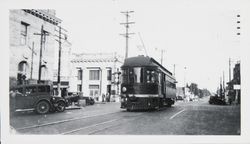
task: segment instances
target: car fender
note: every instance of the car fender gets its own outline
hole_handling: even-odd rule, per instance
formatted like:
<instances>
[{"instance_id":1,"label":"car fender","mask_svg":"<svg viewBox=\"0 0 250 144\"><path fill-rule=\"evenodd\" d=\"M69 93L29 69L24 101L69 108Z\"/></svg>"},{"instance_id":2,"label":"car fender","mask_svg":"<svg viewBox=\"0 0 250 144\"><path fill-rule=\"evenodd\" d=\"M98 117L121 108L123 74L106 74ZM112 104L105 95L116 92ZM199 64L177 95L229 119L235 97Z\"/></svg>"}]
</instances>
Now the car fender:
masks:
<instances>
[{"instance_id":1,"label":"car fender","mask_svg":"<svg viewBox=\"0 0 250 144\"><path fill-rule=\"evenodd\" d=\"M61 99L54 102L57 103L61 101L65 104L66 104L66 101L63 99Z\"/></svg>"}]
</instances>

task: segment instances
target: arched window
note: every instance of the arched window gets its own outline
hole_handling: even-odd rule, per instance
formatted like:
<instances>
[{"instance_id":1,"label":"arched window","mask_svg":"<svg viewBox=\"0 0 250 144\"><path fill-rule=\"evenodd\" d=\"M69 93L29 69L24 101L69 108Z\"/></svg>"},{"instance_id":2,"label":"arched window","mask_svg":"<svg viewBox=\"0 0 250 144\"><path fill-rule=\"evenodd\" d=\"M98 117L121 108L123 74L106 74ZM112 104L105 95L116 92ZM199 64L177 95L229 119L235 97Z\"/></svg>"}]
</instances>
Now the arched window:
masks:
<instances>
[{"instance_id":1,"label":"arched window","mask_svg":"<svg viewBox=\"0 0 250 144\"><path fill-rule=\"evenodd\" d=\"M25 61L21 61L18 65L18 73L21 73L26 74L28 70L28 63Z\"/></svg>"},{"instance_id":2,"label":"arched window","mask_svg":"<svg viewBox=\"0 0 250 144\"><path fill-rule=\"evenodd\" d=\"M17 76L18 84L24 84L27 77L28 71L28 63L25 61L21 61L18 65L18 69Z\"/></svg>"}]
</instances>

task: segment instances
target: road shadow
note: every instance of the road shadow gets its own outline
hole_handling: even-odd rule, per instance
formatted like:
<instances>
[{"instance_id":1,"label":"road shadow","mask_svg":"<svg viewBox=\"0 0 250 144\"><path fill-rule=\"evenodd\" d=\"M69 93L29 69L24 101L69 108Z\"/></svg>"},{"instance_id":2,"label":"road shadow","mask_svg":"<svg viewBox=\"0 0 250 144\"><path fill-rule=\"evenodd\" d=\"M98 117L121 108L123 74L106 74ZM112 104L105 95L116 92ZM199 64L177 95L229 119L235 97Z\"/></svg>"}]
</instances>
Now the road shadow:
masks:
<instances>
[{"instance_id":1,"label":"road shadow","mask_svg":"<svg viewBox=\"0 0 250 144\"><path fill-rule=\"evenodd\" d=\"M172 106L173 107L164 107L156 109L145 109L131 110L120 110L123 112L135 112L136 113L141 112L152 113L166 111L171 110L176 108Z\"/></svg>"}]
</instances>

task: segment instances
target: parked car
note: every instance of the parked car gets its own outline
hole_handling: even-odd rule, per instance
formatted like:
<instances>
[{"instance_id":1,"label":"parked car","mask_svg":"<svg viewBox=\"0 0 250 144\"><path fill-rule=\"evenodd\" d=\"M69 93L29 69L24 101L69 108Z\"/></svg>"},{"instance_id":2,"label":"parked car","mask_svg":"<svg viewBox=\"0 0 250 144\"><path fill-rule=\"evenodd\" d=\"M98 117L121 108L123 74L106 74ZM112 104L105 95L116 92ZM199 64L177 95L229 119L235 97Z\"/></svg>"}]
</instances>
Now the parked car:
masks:
<instances>
[{"instance_id":1,"label":"parked car","mask_svg":"<svg viewBox=\"0 0 250 144\"><path fill-rule=\"evenodd\" d=\"M86 105L94 105L95 103L95 101L93 97L89 96L81 96L80 99L82 99L86 100Z\"/></svg>"},{"instance_id":2,"label":"parked car","mask_svg":"<svg viewBox=\"0 0 250 144\"><path fill-rule=\"evenodd\" d=\"M69 106L73 104L74 103L78 103L80 98L80 97L81 96L76 93L69 93L67 94L69 95L64 97L66 102L66 105Z\"/></svg>"},{"instance_id":3,"label":"parked car","mask_svg":"<svg viewBox=\"0 0 250 144\"><path fill-rule=\"evenodd\" d=\"M224 100L216 95L214 96L210 96L209 103L210 104L222 105L226 105L226 104L225 100Z\"/></svg>"},{"instance_id":4,"label":"parked car","mask_svg":"<svg viewBox=\"0 0 250 144\"><path fill-rule=\"evenodd\" d=\"M179 100L184 100L182 96L176 96L176 100L178 101Z\"/></svg>"},{"instance_id":5,"label":"parked car","mask_svg":"<svg viewBox=\"0 0 250 144\"><path fill-rule=\"evenodd\" d=\"M54 96L52 86L47 84L27 84L23 85L19 85L14 87L10 89L10 110L13 112L27 110L34 110L39 114L45 114L49 112L50 111L56 111L63 112L65 109L65 105L66 105L65 101L62 97Z\"/></svg>"}]
</instances>

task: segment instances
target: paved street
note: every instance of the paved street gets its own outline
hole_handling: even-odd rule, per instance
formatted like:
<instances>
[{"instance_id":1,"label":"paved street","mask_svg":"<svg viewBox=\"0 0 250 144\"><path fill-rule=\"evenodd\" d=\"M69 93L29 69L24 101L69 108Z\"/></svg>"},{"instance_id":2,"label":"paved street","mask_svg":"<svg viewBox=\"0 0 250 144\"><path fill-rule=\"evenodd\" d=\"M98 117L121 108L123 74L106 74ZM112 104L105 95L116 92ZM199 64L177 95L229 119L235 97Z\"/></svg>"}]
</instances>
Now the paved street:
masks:
<instances>
[{"instance_id":1,"label":"paved street","mask_svg":"<svg viewBox=\"0 0 250 144\"><path fill-rule=\"evenodd\" d=\"M208 105L208 98L204 98L198 101L186 102L178 101L172 108L165 108L155 111L144 111L128 112L120 108L120 103L116 103L96 104L92 106L87 106L81 109L75 109L67 110L62 113L53 113L45 115L39 115L29 112L16 115L10 118L10 123L16 130L18 134L52 134L75 135L240 135L240 106L238 105L225 106L217 105Z\"/></svg>"}]
</instances>

